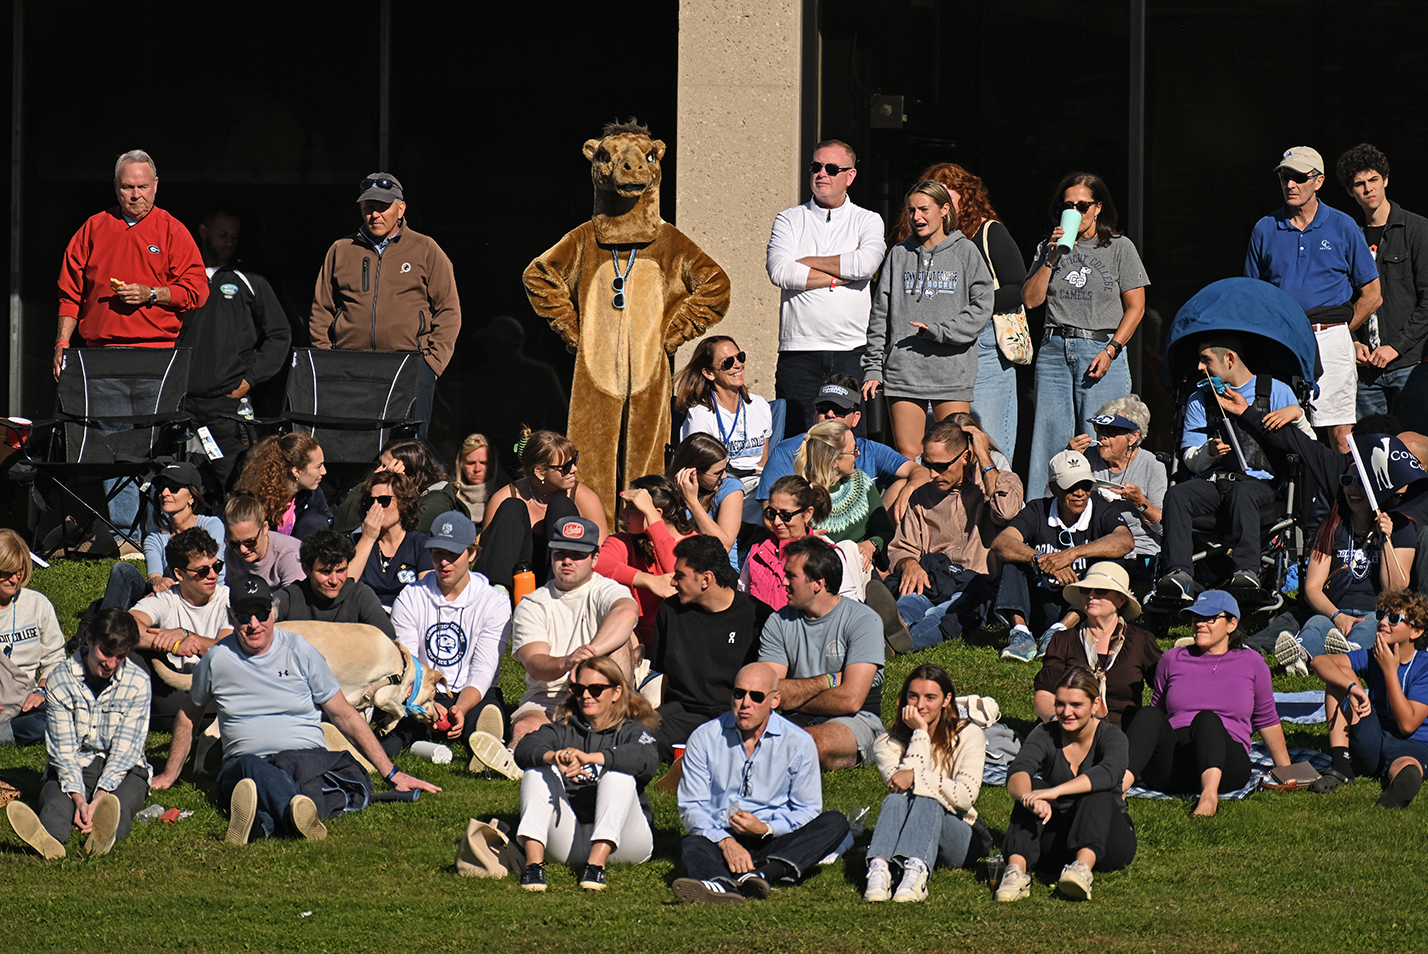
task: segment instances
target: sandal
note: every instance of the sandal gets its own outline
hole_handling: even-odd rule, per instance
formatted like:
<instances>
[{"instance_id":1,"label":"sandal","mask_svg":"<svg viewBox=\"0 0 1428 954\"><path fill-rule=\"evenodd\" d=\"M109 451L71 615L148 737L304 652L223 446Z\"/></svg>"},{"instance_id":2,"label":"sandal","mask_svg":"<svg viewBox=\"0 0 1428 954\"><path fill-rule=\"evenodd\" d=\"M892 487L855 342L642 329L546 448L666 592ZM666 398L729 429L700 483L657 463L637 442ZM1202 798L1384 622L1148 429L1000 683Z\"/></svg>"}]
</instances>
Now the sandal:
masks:
<instances>
[{"instance_id":1,"label":"sandal","mask_svg":"<svg viewBox=\"0 0 1428 954\"><path fill-rule=\"evenodd\" d=\"M1308 787L1309 791L1317 793L1326 793L1331 792L1346 784L1350 784L1355 780L1333 768L1329 768L1322 773L1320 778L1312 782Z\"/></svg>"}]
</instances>

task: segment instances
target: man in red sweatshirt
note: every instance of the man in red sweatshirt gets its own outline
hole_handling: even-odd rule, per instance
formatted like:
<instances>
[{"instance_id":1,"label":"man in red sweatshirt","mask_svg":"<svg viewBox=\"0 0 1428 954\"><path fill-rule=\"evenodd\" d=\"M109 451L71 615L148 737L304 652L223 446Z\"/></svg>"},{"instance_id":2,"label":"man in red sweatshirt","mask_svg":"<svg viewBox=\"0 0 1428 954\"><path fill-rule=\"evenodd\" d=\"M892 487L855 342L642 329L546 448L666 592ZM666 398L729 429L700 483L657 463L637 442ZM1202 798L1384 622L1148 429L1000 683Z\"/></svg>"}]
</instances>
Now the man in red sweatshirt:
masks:
<instances>
[{"instance_id":1,"label":"man in red sweatshirt","mask_svg":"<svg viewBox=\"0 0 1428 954\"><path fill-rule=\"evenodd\" d=\"M119 205L90 217L73 236L66 248L58 280L59 314L53 369L58 380L64 353L76 331L85 345L172 348L179 332L181 315L205 304L210 289L200 253L189 231L168 213L154 206L157 184L156 166L150 156L140 149L121 154L116 163L114 182Z\"/></svg>"}]
</instances>

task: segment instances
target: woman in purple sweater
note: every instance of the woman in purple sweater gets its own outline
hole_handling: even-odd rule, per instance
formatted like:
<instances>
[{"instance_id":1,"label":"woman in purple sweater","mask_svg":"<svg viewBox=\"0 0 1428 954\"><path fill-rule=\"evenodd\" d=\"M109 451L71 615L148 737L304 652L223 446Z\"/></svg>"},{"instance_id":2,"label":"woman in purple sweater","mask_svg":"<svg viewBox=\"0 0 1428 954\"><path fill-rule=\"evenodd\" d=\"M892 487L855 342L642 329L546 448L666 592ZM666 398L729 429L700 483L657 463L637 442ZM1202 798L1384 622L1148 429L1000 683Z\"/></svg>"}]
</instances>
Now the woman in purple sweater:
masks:
<instances>
[{"instance_id":1,"label":"woman in purple sweater","mask_svg":"<svg viewBox=\"0 0 1428 954\"><path fill-rule=\"evenodd\" d=\"M1219 793L1239 789L1251 779L1250 737L1257 729L1277 766L1290 764L1284 734L1274 703L1270 670L1259 653L1243 647L1237 601L1224 590L1208 590L1180 614L1190 621L1195 646L1170 649L1161 658L1153 681L1152 704L1140 711L1128 730L1129 770L1137 783L1165 792L1200 794L1194 815L1212 816L1218 808Z\"/></svg>"}]
</instances>

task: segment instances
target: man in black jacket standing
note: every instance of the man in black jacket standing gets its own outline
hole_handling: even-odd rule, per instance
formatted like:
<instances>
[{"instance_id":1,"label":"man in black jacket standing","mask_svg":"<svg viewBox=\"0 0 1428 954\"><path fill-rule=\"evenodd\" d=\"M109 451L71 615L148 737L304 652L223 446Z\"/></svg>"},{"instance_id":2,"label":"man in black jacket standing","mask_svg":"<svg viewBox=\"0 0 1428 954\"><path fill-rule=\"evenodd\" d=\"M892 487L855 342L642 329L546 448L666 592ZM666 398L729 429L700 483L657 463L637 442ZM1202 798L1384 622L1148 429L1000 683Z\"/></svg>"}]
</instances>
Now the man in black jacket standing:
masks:
<instances>
[{"instance_id":1,"label":"man in black jacket standing","mask_svg":"<svg viewBox=\"0 0 1428 954\"><path fill-rule=\"evenodd\" d=\"M210 282L208 302L185 319L176 345L193 349L189 392L184 406L197 427L206 427L224 456L210 462L220 482L226 489L240 452L254 440L251 427L237 419L239 415L252 417L251 406L246 400L253 387L276 376L287 357L292 343L289 322L270 284L260 276L237 265L235 256L241 225L236 216L221 210L209 213L199 227L199 246Z\"/></svg>"},{"instance_id":2,"label":"man in black jacket standing","mask_svg":"<svg viewBox=\"0 0 1428 954\"><path fill-rule=\"evenodd\" d=\"M1375 413L1395 413L1406 430L1428 431L1428 368L1419 367L1428 334L1428 219L1410 212L1385 197L1390 173L1388 159L1375 147L1365 142L1345 152L1336 163L1339 181L1362 210L1364 235L1374 256L1381 282L1382 304L1355 333L1355 353L1359 376L1357 412L1359 419Z\"/></svg>"}]
</instances>

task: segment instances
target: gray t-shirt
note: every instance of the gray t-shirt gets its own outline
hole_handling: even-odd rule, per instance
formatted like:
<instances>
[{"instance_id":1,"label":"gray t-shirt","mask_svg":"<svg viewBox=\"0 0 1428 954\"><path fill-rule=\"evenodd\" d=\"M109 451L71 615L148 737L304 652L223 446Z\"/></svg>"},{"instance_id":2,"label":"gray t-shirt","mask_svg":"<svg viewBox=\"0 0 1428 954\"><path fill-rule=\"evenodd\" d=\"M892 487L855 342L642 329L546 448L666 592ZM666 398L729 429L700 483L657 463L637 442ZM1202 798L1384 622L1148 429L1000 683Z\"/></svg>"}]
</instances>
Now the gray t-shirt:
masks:
<instances>
[{"instance_id":1,"label":"gray t-shirt","mask_svg":"<svg viewBox=\"0 0 1428 954\"><path fill-rule=\"evenodd\" d=\"M1097 238L1079 239L1070 254L1061 258L1048 283L1046 305L1046 325L1066 326L1089 330L1115 332L1125 311L1119 296L1124 292L1150 285L1135 245L1125 236L1115 236L1107 247L1096 248ZM1043 266L1046 258L1046 244L1044 240L1038 247L1028 278Z\"/></svg>"},{"instance_id":2,"label":"gray t-shirt","mask_svg":"<svg viewBox=\"0 0 1428 954\"><path fill-rule=\"evenodd\" d=\"M785 665L788 678L810 678L826 674L842 672L848 663L872 663L878 667L872 685L860 709L881 719L881 686L884 674L884 648L883 625L876 612L855 600L843 597L829 613L817 619L809 619L799 611L787 606L768 617L761 636L759 661Z\"/></svg>"},{"instance_id":3,"label":"gray t-shirt","mask_svg":"<svg viewBox=\"0 0 1428 954\"><path fill-rule=\"evenodd\" d=\"M267 756L282 751L327 748L317 708L340 692L340 686L323 656L305 638L277 628L266 652L250 657L239 647L235 635L225 638L206 652L195 673L190 694L195 705L204 706L216 699L225 761L245 755Z\"/></svg>"},{"instance_id":4,"label":"gray t-shirt","mask_svg":"<svg viewBox=\"0 0 1428 954\"><path fill-rule=\"evenodd\" d=\"M1087 448L1086 456L1096 479L1116 484L1136 484L1152 507L1161 508L1168 483L1168 478L1165 465L1145 448L1140 448L1125 469L1117 474L1101 460L1097 448ZM1162 549L1163 523L1144 523L1132 505L1131 512L1124 520L1136 540L1133 555L1142 556L1158 554ZM1105 500L1129 503L1124 497L1103 488L1100 492Z\"/></svg>"}]
</instances>

